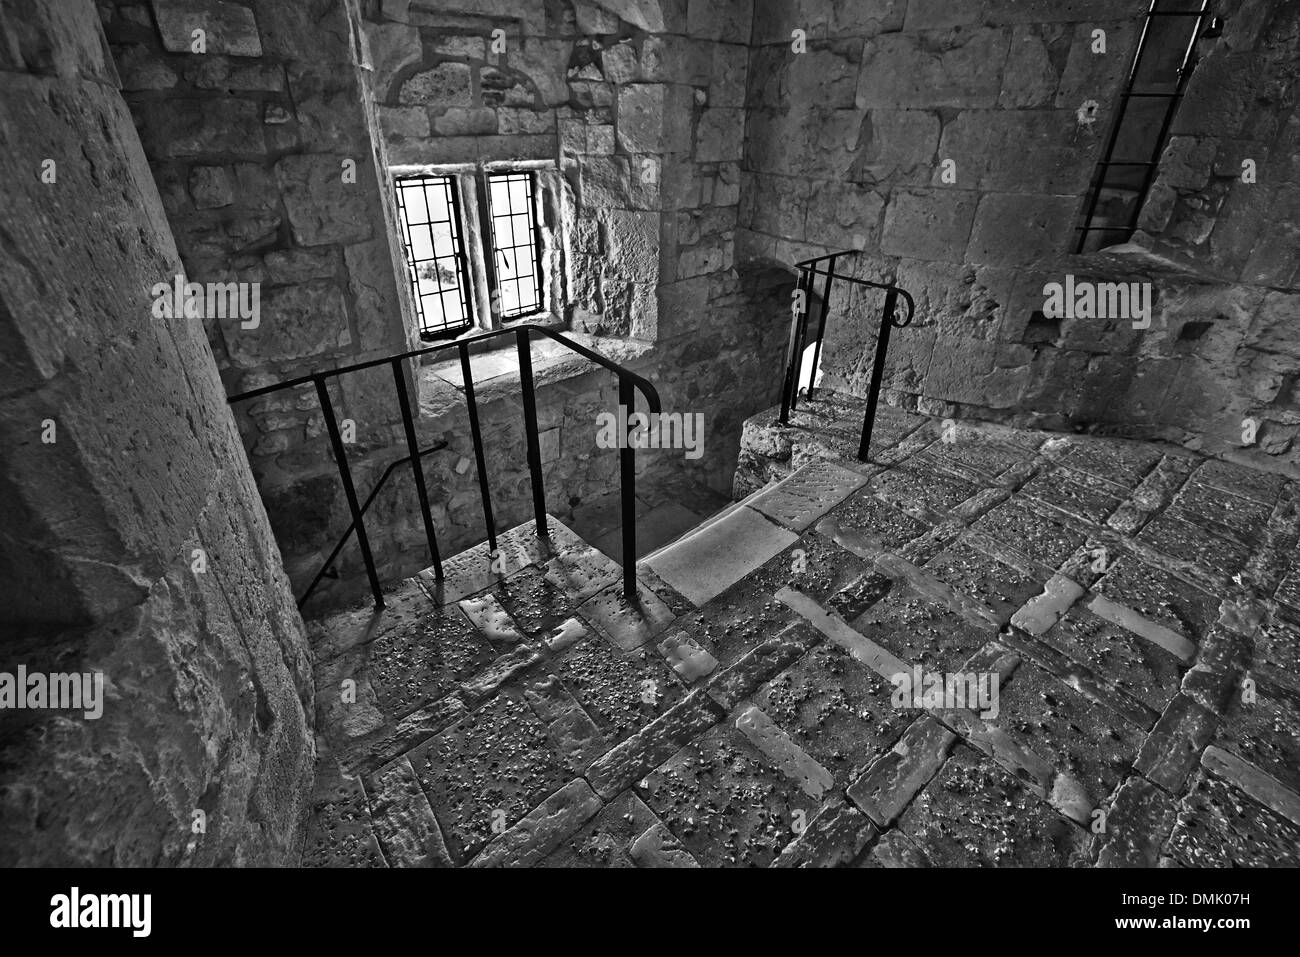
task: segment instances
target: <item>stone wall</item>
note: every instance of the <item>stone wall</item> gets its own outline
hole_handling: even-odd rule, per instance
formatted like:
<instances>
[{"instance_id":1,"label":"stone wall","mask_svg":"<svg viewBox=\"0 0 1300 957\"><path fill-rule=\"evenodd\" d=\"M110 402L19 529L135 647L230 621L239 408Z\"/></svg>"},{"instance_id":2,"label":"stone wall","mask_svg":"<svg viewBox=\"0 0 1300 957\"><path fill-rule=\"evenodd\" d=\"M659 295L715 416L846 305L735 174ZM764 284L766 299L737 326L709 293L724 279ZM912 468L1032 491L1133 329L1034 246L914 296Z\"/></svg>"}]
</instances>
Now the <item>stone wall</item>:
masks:
<instances>
[{"instance_id":1,"label":"stone wall","mask_svg":"<svg viewBox=\"0 0 1300 957\"><path fill-rule=\"evenodd\" d=\"M236 278L264 283L260 335L227 323L208 324L214 350L232 393L401 349L410 342L413 324L391 216L389 165L550 158L563 179L565 253L562 319L572 330L605 336L603 351L634 360L633 368L658 384L668 410L706 414L707 455L697 462L666 454L640 456L647 482L683 474L728 489L743 418L774 400L784 319L770 307L770 275L760 268L749 292L733 264L750 3L541 2L366 3L351 13L341 0L316 0L302 5L157 2L148 7L127 3L105 8L107 30L191 280ZM251 401L237 410L244 439L295 589L301 593L350 521L311 388ZM596 412L615 407L612 377L601 373L547 381L537 395L545 426L549 504L559 517L615 490L617 453L595 449ZM452 449L425 459L444 555L482 540L484 533L462 406L443 394L429 371L418 376L421 444L449 441ZM391 375L381 369L341 378L331 394L339 416L355 422L358 436L347 450L363 497L393 459L406 455ZM499 523L531 515L519 398L502 388L483 407ZM377 502L368 529L386 578L411 574L428 562L412 484L403 469ZM365 592L365 581L354 545L340 558L341 577L323 582L321 607ZM220 24L203 56L182 46L197 22ZM357 183L335 181L334 166L355 156ZM497 29L504 30L505 52L490 49Z\"/></svg>"},{"instance_id":2,"label":"stone wall","mask_svg":"<svg viewBox=\"0 0 1300 957\"><path fill-rule=\"evenodd\" d=\"M744 282L734 267L749 39L753 25L752 0L619 0L560 2L537 0L454 0L369 4L365 29L374 65L373 80L389 156L394 163L449 163L524 159L551 160L566 181L567 293L563 318L576 330L655 343L642 369L662 390L670 409L705 412L713 442L707 460L689 469L717 489L727 489L742 420L773 394L783 332L763 270ZM495 30L505 47L492 48Z\"/></svg>"},{"instance_id":3,"label":"stone wall","mask_svg":"<svg viewBox=\"0 0 1300 957\"><path fill-rule=\"evenodd\" d=\"M1068 256L1078 214L1116 106L1146 4L1121 0L1080 0L1071 3L901 0L851 3L759 4L754 31L739 255L791 261L839 249L861 250L849 267L865 278L896 281L917 296L917 321L893 337L886 373L886 401L939 416L973 416L1026 425L1169 439L1222 455L1293 462L1295 348L1282 319L1295 311L1285 292L1223 285L1255 271L1271 286L1294 274L1294 216L1280 197L1293 200L1293 165L1276 158L1266 172L1272 187L1228 185L1221 173L1253 137L1262 157L1290 156L1292 18L1275 2L1248 3L1227 8L1224 37L1197 44L1201 57L1144 224L1196 245L1222 203L1216 241L1187 256ZM823 369L825 384L863 396L870 375L882 296L839 288L833 295ZM1046 317L1044 286L1070 276L1096 282L1152 282L1156 301L1151 329L1137 330L1127 321ZM1281 209L1283 222L1256 247L1243 244L1267 209ZM1260 441L1243 449L1242 420L1260 418ZM791 30L806 30L807 52L793 53ZM1094 30L1105 30L1105 54L1094 52ZM1210 268L1216 256L1237 270Z\"/></svg>"},{"instance_id":4,"label":"stone wall","mask_svg":"<svg viewBox=\"0 0 1300 957\"><path fill-rule=\"evenodd\" d=\"M1300 464L1300 451L1295 441L1300 428L1300 207L1300 40L1300 9L1277 0L1240 0L1215 7L1225 16L1224 34L1193 73L1135 241L1180 261L1224 283L1237 308L1232 311L1206 311L1199 334L1206 345L1205 375L1220 394L1210 413L1218 420L1209 443L1214 452L1241 446L1242 421L1255 421L1258 433L1254 448L1281 463Z\"/></svg>"},{"instance_id":5,"label":"stone wall","mask_svg":"<svg viewBox=\"0 0 1300 957\"><path fill-rule=\"evenodd\" d=\"M0 470L0 581L0 672L103 673L102 717L86 719L82 710L4 710L0 715L0 865L141 866L297 863L313 769L313 691L307 644L202 326L197 320L153 318L151 288L180 272L180 260L93 6L85 0L0 3L0 139L7 211L0 232L6 263L0 288L0 434L6 450Z\"/></svg>"}]
</instances>

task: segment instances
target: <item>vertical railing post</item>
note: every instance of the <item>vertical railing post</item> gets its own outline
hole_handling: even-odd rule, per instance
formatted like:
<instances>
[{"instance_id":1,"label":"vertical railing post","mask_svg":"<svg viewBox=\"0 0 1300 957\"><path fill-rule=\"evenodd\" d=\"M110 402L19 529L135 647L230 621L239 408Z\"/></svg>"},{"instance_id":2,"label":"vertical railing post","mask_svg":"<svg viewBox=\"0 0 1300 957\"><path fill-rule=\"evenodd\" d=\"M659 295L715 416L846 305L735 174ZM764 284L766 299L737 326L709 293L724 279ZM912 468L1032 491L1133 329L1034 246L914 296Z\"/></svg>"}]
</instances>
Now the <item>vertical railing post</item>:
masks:
<instances>
[{"instance_id":1,"label":"vertical railing post","mask_svg":"<svg viewBox=\"0 0 1300 957\"><path fill-rule=\"evenodd\" d=\"M437 580L441 580L444 576L429 504L428 493L408 394L402 368L403 362L402 358L394 358L391 363L403 424L408 453L411 461L416 489L426 535L426 539Z\"/></svg>"},{"instance_id":2,"label":"vertical railing post","mask_svg":"<svg viewBox=\"0 0 1300 957\"><path fill-rule=\"evenodd\" d=\"M792 311L784 380L783 384L781 412L779 421L783 425L789 425L789 413L792 407L792 393L797 387L799 357L797 353L798 332L803 315L807 313L807 298L812 286L811 274L808 267L800 267L800 275L796 289L802 293L802 309L798 312Z\"/></svg>"},{"instance_id":3,"label":"vertical railing post","mask_svg":"<svg viewBox=\"0 0 1300 957\"><path fill-rule=\"evenodd\" d=\"M836 261L838 257L831 256L828 263L828 270L823 290L819 324L812 362L812 367L809 386L806 396L809 400L813 396L823 340L827 326L830 296Z\"/></svg>"},{"instance_id":4,"label":"vertical railing post","mask_svg":"<svg viewBox=\"0 0 1300 957\"><path fill-rule=\"evenodd\" d=\"M495 552L497 548L495 525L492 510L483 443L471 370L468 344L463 342L459 346L460 361L479 484L490 551Z\"/></svg>"},{"instance_id":5,"label":"vertical railing post","mask_svg":"<svg viewBox=\"0 0 1300 957\"><path fill-rule=\"evenodd\" d=\"M892 287L887 290L877 343L863 424L858 460L864 462L868 460L869 449L883 376L888 343L898 296L897 289Z\"/></svg>"},{"instance_id":6,"label":"vertical railing post","mask_svg":"<svg viewBox=\"0 0 1300 957\"><path fill-rule=\"evenodd\" d=\"M807 280L806 289L805 307L801 313L797 325L795 347L795 359L790 387L790 410L794 411L797 407L798 391L799 382L802 376L802 369L810 312L807 301L815 287L816 263L814 263Z\"/></svg>"},{"instance_id":7,"label":"vertical railing post","mask_svg":"<svg viewBox=\"0 0 1300 957\"><path fill-rule=\"evenodd\" d=\"M635 453L628 440L631 429L629 424L620 444L621 535L624 581L624 597L634 605L638 600L636 581L636 560ZM634 410L635 396L632 382L623 375L618 375L618 402L623 413L622 420L629 423Z\"/></svg>"},{"instance_id":8,"label":"vertical railing post","mask_svg":"<svg viewBox=\"0 0 1300 957\"><path fill-rule=\"evenodd\" d=\"M549 537L540 454L538 427L530 346L529 329L521 326L516 332L523 398L527 452L532 488L532 494L537 533L541 537Z\"/></svg>"},{"instance_id":9,"label":"vertical railing post","mask_svg":"<svg viewBox=\"0 0 1300 957\"><path fill-rule=\"evenodd\" d=\"M365 565L376 607L385 607L375 565L364 526L362 512L360 508L342 440L324 378L318 375L313 379L322 413L325 420L333 451L339 470L346 498L357 536L358 544Z\"/></svg>"}]
</instances>

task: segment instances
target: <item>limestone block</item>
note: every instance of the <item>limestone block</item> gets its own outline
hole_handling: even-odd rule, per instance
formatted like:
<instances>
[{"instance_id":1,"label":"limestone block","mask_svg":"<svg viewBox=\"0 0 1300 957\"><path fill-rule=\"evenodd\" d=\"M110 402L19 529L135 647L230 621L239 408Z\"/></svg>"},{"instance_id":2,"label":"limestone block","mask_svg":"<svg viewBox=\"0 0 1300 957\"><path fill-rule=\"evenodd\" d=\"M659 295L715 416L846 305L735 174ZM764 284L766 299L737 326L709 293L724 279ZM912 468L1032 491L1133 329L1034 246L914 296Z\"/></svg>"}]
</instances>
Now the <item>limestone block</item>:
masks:
<instances>
[{"instance_id":1,"label":"limestone block","mask_svg":"<svg viewBox=\"0 0 1300 957\"><path fill-rule=\"evenodd\" d=\"M185 70L186 78L198 88L234 91L266 91L279 92L285 90L285 77L283 68L278 63L264 62L248 62L220 56L210 55L196 58L198 62Z\"/></svg>"},{"instance_id":2,"label":"limestone block","mask_svg":"<svg viewBox=\"0 0 1300 957\"><path fill-rule=\"evenodd\" d=\"M1067 242L1071 238L1078 199L1072 196L1020 195L1005 193L989 193L981 199L971 234L967 257L970 262L997 265L1011 265L1025 263L1065 251Z\"/></svg>"},{"instance_id":3,"label":"limestone block","mask_svg":"<svg viewBox=\"0 0 1300 957\"><path fill-rule=\"evenodd\" d=\"M359 344L365 349L385 350L392 352L405 350L407 344L398 283L406 283L400 249L394 249L390 236L382 236L370 241L346 246L344 251L349 287L354 299Z\"/></svg>"},{"instance_id":4,"label":"limestone block","mask_svg":"<svg viewBox=\"0 0 1300 957\"><path fill-rule=\"evenodd\" d=\"M659 218L658 213L621 210L610 210L602 213L603 231L608 252L604 267L609 275L642 282L653 282L658 276Z\"/></svg>"},{"instance_id":5,"label":"limestone block","mask_svg":"<svg viewBox=\"0 0 1300 957\"><path fill-rule=\"evenodd\" d=\"M296 240L302 245L310 246L338 242L356 242L369 239L372 233L371 209L363 186L364 172L358 163L358 183L343 183L342 157L323 154L300 154L287 156L278 161L275 168L284 196L284 203Z\"/></svg>"},{"instance_id":6,"label":"limestone block","mask_svg":"<svg viewBox=\"0 0 1300 957\"><path fill-rule=\"evenodd\" d=\"M1088 22L1096 20L1116 20L1135 17L1137 12L1129 0L987 0L984 17L985 22L1000 23Z\"/></svg>"},{"instance_id":7,"label":"limestone block","mask_svg":"<svg viewBox=\"0 0 1300 957\"><path fill-rule=\"evenodd\" d=\"M686 32L692 36L732 43L748 43L751 34L754 0L688 0Z\"/></svg>"},{"instance_id":8,"label":"limestone block","mask_svg":"<svg viewBox=\"0 0 1300 957\"><path fill-rule=\"evenodd\" d=\"M885 183L901 185L921 185L929 183L938 170L936 150L939 144L940 124L938 117L929 111L915 110L871 110L863 117L857 144L857 152L848 175L853 181L866 184Z\"/></svg>"},{"instance_id":9,"label":"limestone block","mask_svg":"<svg viewBox=\"0 0 1300 957\"><path fill-rule=\"evenodd\" d=\"M422 50L419 32L401 23L375 23L367 21L362 25L370 51L371 73L371 82L376 100L382 103L388 101L394 81L402 69L419 61L422 55Z\"/></svg>"},{"instance_id":10,"label":"limestone block","mask_svg":"<svg viewBox=\"0 0 1300 957\"><path fill-rule=\"evenodd\" d=\"M470 81L470 67L464 63L446 62L427 70L416 73L401 83L397 98L399 104L441 108L454 107L467 107L471 105Z\"/></svg>"},{"instance_id":11,"label":"limestone block","mask_svg":"<svg viewBox=\"0 0 1300 957\"><path fill-rule=\"evenodd\" d=\"M708 103L714 107L731 107L740 108L745 105L749 50L746 44L721 43L714 46L708 88Z\"/></svg>"},{"instance_id":12,"label":"limestone block","mask_svg":"<svg viewBox=\"0 0 1300 957\"><path fill-rule=\"evenodd\" d=\"M333 278L339 271L338 251L330 247L326 248L273 250L265 254L263 261L268 281L272 285L299 283L314 279Z\"/></svg>"},{"instance_id":13,"label":"limestone block","mask_svg":"<svg viewBox=\"0 0 1300 957\"><path fill-rule=\"evenodd\" d=\"M167 89L175 86L178 81L176 73L165 64L148 46L141 44L113 46L114 60L119 73L124 91L156 90Z\"/></svg>"},{"instance_id":14,"label":"limestone block","mask_svg":"<svg viewBox=\"0 0 1300 957\"><path fill-rule=\"evenodd\" d=\"M666 92L663 86L656 84L634 84L619 88L617 92L616 131L619 144L623 150L629 153L657 153L661 147L664 122L664 107Z\"/></svg>"},{"instance_id":15,"label":"limestone block","mask_svg":"<svg viewBox=\"0 0 1300 957\"><path fill-rule=\"evenodd\" d=\"M659 194L658 167L652 160L642 166L642 157L635 157L637 164L634 172L627 156L599 156L591 155L581 167L580 200L583 205L595 208L653 209L657 206Z\"/></svg>"},{"instance_id":16,"label":"limestone block","mask_svg":"<svg viewBox=\"0 0 1300 957\"><path fill-rule=\"evenodd\" d=\"M1075 25L1067 61L1061 75L1054 103L1058 108L1076 109L1087 99L1096 99L1103 103L1117 95L1126 75L1141 27L1138 19L1087 21ZM1106 54L1097 54L1092 51L1093 39L1092 34L1094 29L1104 29L1106 37ZM1012 64L1009 60L1008 72Z\"/></svg>"},{"instance_id":17,"label":"limestone block","mask_svg":"<svg viewBox=\"0 0 1300 957\"><path fill-rule=\"evenodd\" d=\"M601 68L604 78L611 82L622 84L634 82L640 78L640 67L636 51L629 40L605 49L601 54Z\"/></svg>"},{"instance_id":18,"label":"limestone block","mask_svg":"<svg viewBox=\"0 0 1300 957\"><path fill-rule=\"evenodd\" d=\"M740 109L709 108L703 111L697 127L695 157L698 162L738 161L742 158L744 129L744 111Z\"/></svg>"},{"instance_id":19,"label":"limestone block","mask_svg":"<svg viewBox=\"0 0 1300 957\"><path fill-rule=\"evenodd\" d=\"M977 27L945 34L885 34L867 41L863 53L863 66L859 76L856 102L859 108L921 108L994 106L1000 91L1000 78L1010 39L1010 29Z\"/></svg>"},{"instance_id":20,"label":"limestone block","mask_svg":"<svg viewBox=\"0 0 1300 957\"><path fill-rule=\"evenodd\" d=\"M391 137L406 139L426 139L432 134L427 109L420 106L398 107L382 107L378 109L380 124L386 138Z\"/></svg>"},{"instance_id":21,"label":"limestone block","mask_svg":"<svg viewBox=\"0 0 1300 957\"><path fill-rule=\"evenodd\" d=\"M564 104L570 99L566 75L573 44L568 40L529 37L507 48L506 63L509 68L526 76L540 93L543 105L553 108Z\"/></svg>"},{"instance_id":22,"label":"limestone block","mask_svg":"<svg viewBox=\"0 0 1300 957\"><path fill-rule=\"evenodd\" d=\"M497 132L497 112L489 108L469 108L453 107L432 119L433 130L437 135L462 136L492 135Z\"/></svg>"},{"instance_id":23,"label":"limestone block","mask_svg":"<svg viewBox=\"0 0 1300 957\"><path fill-rule=\"evenodd\" d=\"M862 58L863 41L858 40L838 41L829 48L810 48L801 54L794 54L785 49L778 49L783 68L767 82L779 81L778 104L788 108L804 103L824 108L850 108L855 106L857 81Z\"/></svg>"},{"instance_id":24,"label":"limestone block","mask_svg":"<svg viewBox=\"0 0 1300 957\"><path fill-rule=\"evenodd\" d=\"M977 194L950 189L926 191L908 191L895 193L891 198L885 212L881 250L887 254L916 259L956 262L961 261L976 212Z\"/></svg>"},{"instance_id":25,"label":"limestone block","mask_svg":"<svg viewBox=\"0 0 1300 957\"><path fill-rule=\"evenodd\" d=\"M196 166L191 168L189 180L189 191L196 207L200 209L218 208L230 205L233 199L232 189L226 169L218 166Z\"/></svg>"},{"instance_id":26,"label":"limestone block","mask_svg":"<svg viewBox=\"0 0 1300 957\"><path fill-rule=\"evenodd\" d=\"M984 3L980 0L910 0L904 25L906 31L923 30L939 30L979 23L984 10Z\"/></svg>"},{"instance_id":27,"label":"limestone block","mask_svg":"<svg viewBox=\"0 0 1300 957\"><path fill-rule=\"evenodd\" d=\"M882 32L893 32L903 28L908 5L904 0L831 0L831 25L836 36L873 36Z\"/></svg>"},{"instance_id":28,"label":"limestone block","mask_svg":"<svg viewBox=\"0 0 1300 957\"><path fill-rule=\"evenodd\" d=\"M211 154L261 155L266 151L261 105L258 101L229 98L177 98L138 103L135 112L141 140L148 156L161 159L183 158Z\"/></svg>"},{"instance_id":29,"label":"limestone block","mask_svg":"<svg viewBox=\"0 0 1300 957\"><path fill-rule=\"evenodd\" d=\"M262 55L262 45L253 11L247 7L218 0L150 0L164 47L168 52L191 53L195 30L203 30L205 35L206 53L253 57Z\"/></svg>"},{"instance_id":30,"label":"limestone block","mask_svg":"<svg viewBox=\"0 0 1300 957\"><path fill-rule=\"evenodd\" d=\"M868 187L849 183L827 182L812 184L808 209L808 222L810 231L822 244L840 249L861 249L868 248L879 242L884 198L880 193Z\"/></svg>"},{"instance_id":31,"label":"limestone block","mask_svg":"<svg viewBox=\"0 0 1300 957\"><path fill-rule=\"evenodd\" d=\"M1053 58L1053 51L1063 51L1070 48L1070 28L1059 25L1033 25L1021 24L1013 29L998 102L1001 107L1017 109L1049 106L1053 103L1060 78L1060 70ZM1096 58L1105 61L1104 55Z\"/></svg>"},{"instance_id":32,"label":"limestone block","mask_svg":"<svg viewBox=\"0 0 1300 957\"><path fill-rule=\"evenodd\" d=\"M751 229L802 240L805 234L804 223L811 186L806 180L785 177L763 176L756 178L756 186L764 201L755 204L751 221Z\"/></svg>"},{"instance_id":33,"label":"limestone block","mask_svg":"<svg viewBox=\"0 0 1300 957\"><path fill-rule=\"evenodd\" d=\"M956 188L1030 193L1083 194L1094 168L1092 150L1081 150L1075 134L1075 114L1066 110L999 110L965 110L945 125L937 154L939 160L955 159ZM942 186L942 168L938 164L931 173L934 186Z\"/></svg>"},{"instance_id":34,"label":"limestone block","mask_svg":"<svg viewBox=\"0 0 1300 957\"><path fill-rule=\"evenodd\" d=\"M239 317L221 320L223 335L232 362L245 368L252 368L269 362L299 359L338 351L352 342L341 292L332 281L315 280L310 282L262 290L260 305L260 325L253 329L242 328Z\"/></svg>"},{"instance_id":35,"label":"limestone block","mask_svg":"<svg viewBox=\"0 0 1300 957\"><path fill-rule=\"evenodd\" d=\"M589 35L605 35L618 33L620 28L620 20L617 14L590 0L575 0L573 5L577 28L581 33Z\"/></svg>"}]
</instances>

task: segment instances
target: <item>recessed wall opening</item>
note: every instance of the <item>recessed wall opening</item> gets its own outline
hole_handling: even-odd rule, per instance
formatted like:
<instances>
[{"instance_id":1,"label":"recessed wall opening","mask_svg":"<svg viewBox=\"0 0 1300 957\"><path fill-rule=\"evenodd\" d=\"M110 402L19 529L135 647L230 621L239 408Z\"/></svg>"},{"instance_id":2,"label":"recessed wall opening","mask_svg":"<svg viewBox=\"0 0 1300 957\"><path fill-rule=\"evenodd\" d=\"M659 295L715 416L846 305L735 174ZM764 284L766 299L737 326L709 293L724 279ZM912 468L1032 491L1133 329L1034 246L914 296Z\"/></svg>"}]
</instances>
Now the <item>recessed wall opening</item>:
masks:
<instances>
[{"instance_id":1,"label":"recessed wall opening","mask_svg":"<svg viewBox=\"0 0 1300 957\"><path fill-rule=\"evenodd\" d=\"M421 341L433 342L490 330L521 321L562 327L564 313L565 223L560 211L560 179L553 163L528 162L391 168L405 268L411 284L413 305L412 323Z\"/></svg>"}]
</instances>

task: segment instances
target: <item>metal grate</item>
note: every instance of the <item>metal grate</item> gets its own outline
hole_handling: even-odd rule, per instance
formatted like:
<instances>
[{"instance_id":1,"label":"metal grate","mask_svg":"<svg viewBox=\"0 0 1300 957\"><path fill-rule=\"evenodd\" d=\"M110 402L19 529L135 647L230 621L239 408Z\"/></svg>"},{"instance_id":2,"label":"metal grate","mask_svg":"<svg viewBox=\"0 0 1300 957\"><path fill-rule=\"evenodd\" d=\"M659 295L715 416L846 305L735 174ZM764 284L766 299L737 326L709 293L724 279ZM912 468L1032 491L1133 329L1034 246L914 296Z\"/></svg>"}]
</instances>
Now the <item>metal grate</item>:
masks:
<instances>
[{"instance_id":1,"label":"metal grate","mask_svg":"<svg viewBox=\"0 0 1300 957\"><path fill-rule=\"evenodd\" d=\"M460 232L459 201L453 177L420 175L395 180L398 207L421 338L427 341L452 336L473 326L468 265Z\"/></svg>"},{"instance_id":2,"label":"metal grate","mask_svg":"<svg viewBox=\"0 0 1300 957\"><path fill-rule=\"evenodd\" d=\"M535 211L535 178L531 172L512 172L488 175L493 267L496 289L500 297L500 317L513 318L540 311L543 307L541 276L541 251Z\"/></svg>"},{"instance_id":3,"label":"metal grate","mask_svg":"<svg viewBox=\"0 0 1300 957\"><path fill-rule=\"evenodd\" d=\"M1210 16L1208 0L1151 0L1118 109L1110 130L1103 156L1094 172L1080 224L1076 228L1075 253L1080 253L1127 240L1135 232L1143 203L1153 183L1159 158L1165 147L1175 113L1195 64L1195 43L1202 34L1204 21ZM1219 22L1215 17L1204 35L1213 36ZM1116 151L1133 159L1114 159Z\"/></svg>"}]
</instances>

